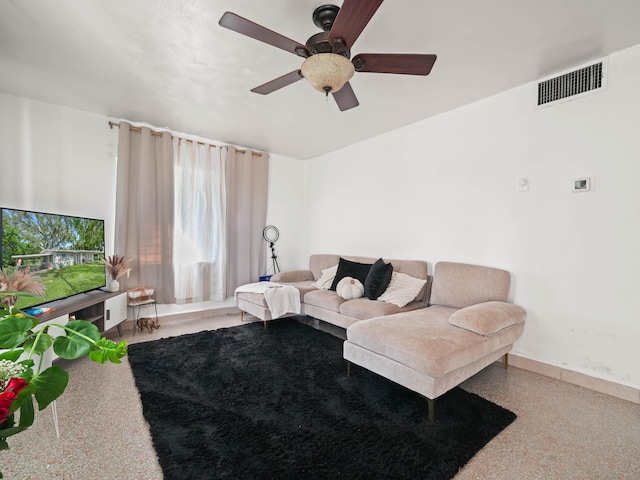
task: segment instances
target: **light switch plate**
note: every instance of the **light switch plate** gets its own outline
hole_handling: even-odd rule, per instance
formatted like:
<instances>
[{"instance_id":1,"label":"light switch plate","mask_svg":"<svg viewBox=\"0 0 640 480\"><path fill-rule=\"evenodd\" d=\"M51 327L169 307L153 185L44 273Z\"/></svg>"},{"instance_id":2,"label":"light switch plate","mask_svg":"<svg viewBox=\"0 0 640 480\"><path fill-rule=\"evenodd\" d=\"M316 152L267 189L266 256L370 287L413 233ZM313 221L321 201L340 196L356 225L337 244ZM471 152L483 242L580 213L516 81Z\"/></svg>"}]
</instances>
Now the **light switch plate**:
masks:
<instances>
[{"instance_id":1,"label":"light switch plate","mask_svg":"<svg viewBox=\"0 0 640 480\"><path fill-rule=\"evenodd\" d=\"M530 186L530 179L526 177L523 177L518 179L518 190L521 192L525 192L529 190Z\"/></svg>"},{"instance_id":2,"label":"light switch plate","mask_svg":"<svg viewBox=\"0 0 640 480\"><path fill-rule=\"evenodd\" d=\"M576 178L572 180L572 191L576 193L583 192L587 192L591 190L591 177L582 177L580 178Z\"/></svg>"}]
</instances>

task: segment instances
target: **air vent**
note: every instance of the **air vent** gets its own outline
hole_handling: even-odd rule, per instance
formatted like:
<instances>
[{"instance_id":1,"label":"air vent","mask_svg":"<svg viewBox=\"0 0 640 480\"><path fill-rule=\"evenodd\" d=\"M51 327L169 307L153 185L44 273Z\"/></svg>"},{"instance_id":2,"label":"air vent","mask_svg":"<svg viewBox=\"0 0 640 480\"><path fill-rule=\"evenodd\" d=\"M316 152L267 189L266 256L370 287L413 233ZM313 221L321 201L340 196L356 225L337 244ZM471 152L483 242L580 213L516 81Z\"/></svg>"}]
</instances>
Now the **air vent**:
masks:
<instances>
[{"instance_id":1,"label":"air vent","mask_svg":"<svg viewBox=\"0 0 640 480\"><path fill-rule=\"evenodd\" d=\"M539 81L537 85L537 108L540 108L583 97L606 89L606 59L601 59L594 63L589 64L543 80Z\"/></svg>"}]
</instances>

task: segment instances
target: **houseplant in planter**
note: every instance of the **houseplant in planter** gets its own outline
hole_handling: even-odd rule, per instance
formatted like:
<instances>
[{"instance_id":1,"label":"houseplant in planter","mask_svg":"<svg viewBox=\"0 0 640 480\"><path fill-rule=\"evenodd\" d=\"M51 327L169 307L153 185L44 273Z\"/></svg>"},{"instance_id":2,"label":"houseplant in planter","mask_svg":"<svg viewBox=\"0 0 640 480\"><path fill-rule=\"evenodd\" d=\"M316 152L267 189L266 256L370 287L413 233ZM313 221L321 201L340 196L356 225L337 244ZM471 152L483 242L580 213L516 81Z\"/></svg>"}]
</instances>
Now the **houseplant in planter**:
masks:
<instances>
[{"instance_id":1,"label":"houseplant in planter","mask_svg":"<svg viewBox=\"0 0 640 480\"><path fill-rule=\"evenodd\" d=\"M131 259L125 259L125 257L115 254L102 260L106 267L107 272L112 279L109 286L110 292L115 292L119 291L120 287L118 279L127 273L128 276L132 268L131 265Z\"/></svg>"},{"instance_id":2,"label":"houseplant in planter","mask_svg":"<svg viewBox=\"0 0 640 480\"><path fill-rule=\"evenodd\" d=\"M127 353L127 341L116 343L101 336L95 324L81 320L70 321L64 325L50 324L38 329L39 320L14 307L18 296L44 296L45 287L29 272L29 268L6 275L0 271L0 450L9 449L7 438L25 430L33 424L35 416L34 399L41 411L64 393L70 375L56 364L43 369L43 357L50 348L60 357L66 359L76 359L88 355L92 360L103 364L107 362L118 363ZM48 332L50 327L63 329L64 334L54 339Z\"/></svg>"}]
</instances>

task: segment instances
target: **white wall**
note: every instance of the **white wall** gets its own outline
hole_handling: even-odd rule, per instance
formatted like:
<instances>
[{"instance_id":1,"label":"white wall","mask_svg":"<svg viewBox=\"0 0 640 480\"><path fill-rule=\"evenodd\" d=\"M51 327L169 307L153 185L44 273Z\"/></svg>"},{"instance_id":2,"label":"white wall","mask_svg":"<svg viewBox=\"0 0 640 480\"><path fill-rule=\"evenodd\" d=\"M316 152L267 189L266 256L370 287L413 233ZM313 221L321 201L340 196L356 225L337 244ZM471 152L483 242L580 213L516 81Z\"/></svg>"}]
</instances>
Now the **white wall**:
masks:
<instances>
[{"instance_id":1,"label":"white wall","mask_svg":"<svg viewBox=\"0 0 640 480\"><path fill-rule=\"evenodd\" d=\"M105 219L106 251L113 251L117 142L117 131L108 129L106 117L46 103L0 93L0 206L95 218Z\"/></svg>"},{"instance_id":2,"label":"white wall","mask_svg":"<svg viewBox=\"0 0 640 480\"><path fill-rule=\"evenodd\" d=\"M273 225L278 228L279 238L275 245L275 252L280 270L285 271L300 268L308 268L309 255L307 250L308 232L306 210L306 200L304 180L305 164L297 159L271 154L269 172L269 197L268 202L267 225ZM270 274L274 273L271 258L271 250L267 247L267 266Z\"/></svg>"},{"instance_id":3,"label":"white wall","mask_svg":"<svg viewBox=\"0 0 640 480\"><path fill-rule=\"evenodd\" d=\"M608 91L541 110L533 110L533 83L307 162L309 251L428 260L432 266L442 260L467 262L503 268L513 272L512 300L529 310L525 332L512 353L633 387L640 387L640 321L640 253L640 116L640 45L610 56ZM570 193L570 180L582 176L592 176L596 184L592 193ZM521 194L516 186L519 177L531 177L531 191Z\"/></svg>"}]
</instances>

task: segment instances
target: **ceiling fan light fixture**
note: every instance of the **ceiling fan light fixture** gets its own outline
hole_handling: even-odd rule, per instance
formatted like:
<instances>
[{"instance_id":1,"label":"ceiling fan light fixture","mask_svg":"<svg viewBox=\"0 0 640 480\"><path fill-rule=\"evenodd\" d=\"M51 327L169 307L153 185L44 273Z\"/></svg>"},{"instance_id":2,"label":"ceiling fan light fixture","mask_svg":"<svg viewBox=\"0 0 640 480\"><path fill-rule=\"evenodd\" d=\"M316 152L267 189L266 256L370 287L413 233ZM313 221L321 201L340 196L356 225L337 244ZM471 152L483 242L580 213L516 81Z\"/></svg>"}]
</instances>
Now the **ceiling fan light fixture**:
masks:
<instances>
[{"instance_id":1,"label":"ceiling fan light fixture","mask_svg":"<svg viewBox=\"0 0 640 480\"><path fill-rule=\"evenodd\" d=\"M303 63L301 69L302 74L311 84L318 91L328 94L329 92L334 93L340 90L352 77L355 71L355 68L349 59L341 55L333 53L320 53L308 57Z\"/></svg>"}]
</instances>

